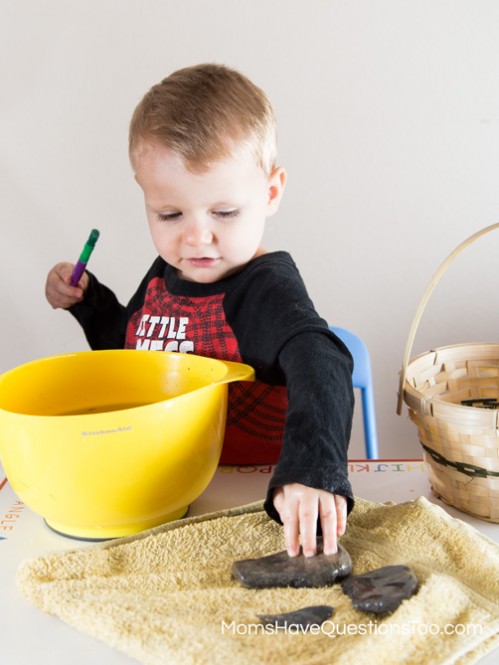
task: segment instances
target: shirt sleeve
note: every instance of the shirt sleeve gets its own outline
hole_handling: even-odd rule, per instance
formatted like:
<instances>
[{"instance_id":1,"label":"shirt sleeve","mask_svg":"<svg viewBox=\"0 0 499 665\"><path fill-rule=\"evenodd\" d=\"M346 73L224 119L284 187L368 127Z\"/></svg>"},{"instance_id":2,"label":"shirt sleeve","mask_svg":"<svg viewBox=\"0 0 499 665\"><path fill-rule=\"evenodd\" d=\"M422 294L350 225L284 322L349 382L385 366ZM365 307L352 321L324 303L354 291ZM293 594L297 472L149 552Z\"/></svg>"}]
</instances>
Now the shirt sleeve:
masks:
<instances>
[{"instance_id":1,"label":"shirt sleeve","mask_svg":"<svg viewBox=\"0 0 499 665\"><path fill-rule=\"evenodd\" d=\"M109 288L102 284L98 280L92 273L88 272L89 278L89 284L83 301L72 306L68 310L81 325L87 340L92 350L119 349L124 347L127 317L125 305L120 304L115 294Z\"/></svg>"},{"instance_id":2,"label":"shirt sleeve","mask_svg":"<svg viewBox=\"0 0 499 665\"><path fill-rule=\"evenodd\" d=\"M88 271L89 279L89 284L83 301L72 306L68 311L75 317L82 327L88 343L93 350L116 349L123 349L125 345L127 323L132 313L142 305L149 281L154 277L163 275L165 263L158 256L153 263L127 306L122 305L112 290L100 283L96 276Z\"/></svg>"},{"instance_id":3,"label":"shirt sleeve","mask_svg":"<svg viewBox=\"0 0 499 665\"><path fill-rule=\"evenodd\" d=\"M271 518L281 522L272 502L272 489L292 482L346 496L349 512L354 504L352 489L348 479L348 448L351 432L354 401L352 382L353 361L350 353L341 340L329 330L327 322L319 316L308 294L303 281L291 257L284 253L263 255L261 262L256 262L243 285L245 295L231 294L237 306L228 299L227 306L239 344L243 360L254 367L258 378L267 383L287 386L288 406L281 453L268 489L265 507Z\"/></svg>"},{"instance_id":4,"label":"shirt sleeve","mask_svg":"<svg viewBox=\"0 0 499 665\"><path fill-rule=\"evenodd\" d=\"M341 341L330 331L319 332L306 332L295 336L286 343L279 353L279 363L285 377L288 395L288 409L282 451L269 485L265 506L267 514L280 523L280 519L272 501L272 489L292 482L346 496L349 513L354 503L352 489L348 478L347 453L351 432L354 401L352 383L352 358Z\"/></svg>"}]
</instances>

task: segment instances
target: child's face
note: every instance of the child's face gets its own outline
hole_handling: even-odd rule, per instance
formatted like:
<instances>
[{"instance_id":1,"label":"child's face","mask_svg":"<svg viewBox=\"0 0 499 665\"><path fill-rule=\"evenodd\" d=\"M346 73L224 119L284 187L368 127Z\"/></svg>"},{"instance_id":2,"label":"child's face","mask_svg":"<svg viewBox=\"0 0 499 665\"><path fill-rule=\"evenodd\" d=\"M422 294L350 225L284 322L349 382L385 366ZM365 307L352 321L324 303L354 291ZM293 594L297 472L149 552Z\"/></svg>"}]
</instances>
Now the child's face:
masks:
<instances>
[{"instance_id":1,"label":"child's face","mask_svg":"<svg viewBox=\"0 0 499 665\"><path fill-rule=\"evenodd\" d=\"M202 173L193 173L186 168L182 159L164 146L153 144L146 147L134 161L135 177L144 192L147 217L153 241L160 256L168 263L177 269L180 277L186 280L204 283L212 283L238 270L264 251L261 244L266 218L277 210L284 187L286 175L282 168L275 169L268 177L250 155L243 153L215 163Z\"/></svg>"}]
</instances>

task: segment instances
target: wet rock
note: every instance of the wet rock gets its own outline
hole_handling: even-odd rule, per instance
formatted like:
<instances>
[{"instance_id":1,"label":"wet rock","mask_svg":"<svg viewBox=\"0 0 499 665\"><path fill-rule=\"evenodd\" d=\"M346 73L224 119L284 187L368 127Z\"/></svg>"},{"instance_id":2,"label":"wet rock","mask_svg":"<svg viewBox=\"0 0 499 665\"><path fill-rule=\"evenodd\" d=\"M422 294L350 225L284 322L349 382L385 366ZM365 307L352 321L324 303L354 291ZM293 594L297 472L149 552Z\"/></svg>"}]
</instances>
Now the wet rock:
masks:
<instances>
[{"instance_id":1,"label":"wet rock","mask_svg":"<svg viewBox=\"0 0 499 665\"><path fill-rule=\"evenodd\" d=\"M411 569L403 565L393 565L380 568L361 575L351 576L342 580L341 585L343 590L352 600L353 605L356 609L376 613L390 613L395 611L404 599L408 598L414 594L418 587L418 581Z\"/></svg>"},{"instance_id":2,"label":"wet rock","mask_svg":"<svg viewBox=\"0 0 499 665\"><path fill-rule=\"evenodd\" d=\"M337 580L350 574L352 569L352 562L349 554L342 546L338 544L338 552L332 555L326 555L322 552L318 542L318 553L312 557L304 557L302 553L295 557L291 557L284 551L261 558L241 560L233 563L232 570L232 576L244 586L250 588L291 587L297 588L304 587L319 587L329 585Z\"/></svg>"},{"instance_id":3,"label":"wet rock","mask_svg":"<svg viewBox=\"0 0 499 665\"><path fill-rule=\"evenodd\" d=\"M303 608L290 612L278 614L257 614L258 618L265 624L271 624L280 627L288 627L292 624L293 626L297 625L304 629L306 629L313 625L320 625L332 616L334 610L332 606L324 605L312 606Z\"/></svg>"}]
</instances>

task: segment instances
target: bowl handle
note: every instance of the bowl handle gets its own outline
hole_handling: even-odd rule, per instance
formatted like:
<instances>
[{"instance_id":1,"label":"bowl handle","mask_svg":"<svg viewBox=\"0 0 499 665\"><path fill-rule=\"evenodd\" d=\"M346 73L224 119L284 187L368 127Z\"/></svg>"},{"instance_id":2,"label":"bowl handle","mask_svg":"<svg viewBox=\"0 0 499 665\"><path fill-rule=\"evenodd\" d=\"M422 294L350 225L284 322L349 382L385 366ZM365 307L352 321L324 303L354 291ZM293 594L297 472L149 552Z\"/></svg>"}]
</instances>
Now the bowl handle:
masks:
<instances>
[{"instance_id":1,"label":"bowl handle","mask_svg":"<svg viewBox=\"0 0 499 665\"><path fill-rule=\"evenodd\" d=\"M482 236L494 230L499 228L499 223L495 223L480 230L465 240L451 252L438 269L431 280L420 302L410 330L403 358L399 386L397 409L397 414L401 416L403 402L405 378L410 355L417 330L428 301L434 289L445 272L458 256L463 251Z\"/></svg>"},{"instance_id":2,"label":"bowl handle","mask_svg":"<svg viewBox=\"0 0 499 665\"><path fill-rule=\"evenodd\" d=\"M227 373L219 380L214 383L218 384L223 384L238 381L255 381L255 372L252 367L243 363L220 360L219 362L223 363L227 369Z\"/></svg>"}]
</instances>

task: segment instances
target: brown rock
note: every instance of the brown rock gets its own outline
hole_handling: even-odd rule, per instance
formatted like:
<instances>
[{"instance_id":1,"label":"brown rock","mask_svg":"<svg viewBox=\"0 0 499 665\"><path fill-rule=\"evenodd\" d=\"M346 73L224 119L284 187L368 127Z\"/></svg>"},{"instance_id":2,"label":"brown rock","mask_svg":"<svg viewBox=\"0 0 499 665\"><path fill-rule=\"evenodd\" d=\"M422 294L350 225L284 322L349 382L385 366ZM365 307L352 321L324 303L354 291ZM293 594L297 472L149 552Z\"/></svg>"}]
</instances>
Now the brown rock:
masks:
<instances>
[{"instance_id":1,"label":"brown rock","mask_svg":"<svg viewBox=\"0 0 499 665\"><path fill-rule=\"evenodd\" d=\"M244 586L250 588L289 587L318 587L330 585L337 580L351 574L352 564L349 553L339 544L338 551L333 555L325 555L321 550L314 557L304 557L302 551L297 557L290 557L285 551L260 558L235 561L232 567L232 576Z\"/></svg>"},{"instance_id":2,"label":"brown rock","mask_svg":"<svg viewBox=\"0 0 499 665\"><path fill-rule=\"evenodd\" d=\"M361 575L351 576L342 580L341 585L344 592L350 597L355 608L363 611L377 613L390 613L395 611L404 599L408 598L416 592L418 587L418 580L410 568L403 565L393 565L380 568Z\"/></svg>"}]
</instances>

